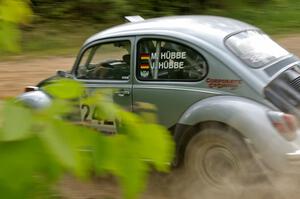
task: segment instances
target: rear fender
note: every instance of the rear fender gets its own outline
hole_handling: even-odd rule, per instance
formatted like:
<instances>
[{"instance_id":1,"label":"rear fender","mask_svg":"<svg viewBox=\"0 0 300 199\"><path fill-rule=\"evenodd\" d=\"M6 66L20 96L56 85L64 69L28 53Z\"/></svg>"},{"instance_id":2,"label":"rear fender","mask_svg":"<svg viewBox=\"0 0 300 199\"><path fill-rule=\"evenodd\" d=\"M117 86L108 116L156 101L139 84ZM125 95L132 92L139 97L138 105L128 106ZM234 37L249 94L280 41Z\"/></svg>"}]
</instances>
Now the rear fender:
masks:
<instances>
[{"instance_id":1,"label":"rear fender","mask_svg":"<svg viewBox=\"0 0 300 199\"><path fill-rule=\"evenodd\" d=\"M300 148L298 144L289 142L282 137L276 130L271 123L267 114L270 108L252 100L235 96L215 96L200 101L192 105L182 116L179 121L179 126L188 126L194 128L201 123L214 122L221 123L234 129L241 134L242 137L250 143L258 154L260 154L269 167L283 168L286 157L285 154ZM184 140L188 131L181 131L175 128L174 137L178 146L182 146ZM182 150L177 149L177 152Z\"/></svg>"}]
</instances>

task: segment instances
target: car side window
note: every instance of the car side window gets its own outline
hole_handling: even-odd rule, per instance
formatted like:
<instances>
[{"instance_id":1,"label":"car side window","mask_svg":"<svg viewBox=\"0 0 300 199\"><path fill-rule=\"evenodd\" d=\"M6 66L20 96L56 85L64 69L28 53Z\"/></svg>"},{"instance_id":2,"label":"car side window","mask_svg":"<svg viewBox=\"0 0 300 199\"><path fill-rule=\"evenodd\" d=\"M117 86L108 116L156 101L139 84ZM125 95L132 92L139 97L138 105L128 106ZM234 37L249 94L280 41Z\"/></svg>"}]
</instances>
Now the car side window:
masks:
<instances>
[{"instance_id":1,"label":"car side window","mask_svg":"<svg viewBox=\"0 0 300 199\"><path fill-rule=\"evenodd\" d=\"M138 80L161 81L199 81L203 79L207 75L208 69L208 65L204 57L198 52L191 48L176 42L171 41L167 40L153 39L143 39L138 42L137 68L136 73Z\"/></svg>"},{"instance_id":2,"label":"car side window","mask_svg":"<svg viewBox=\"0 0 300 199\"><path fill-rule=\"evenodd\" d=\"M130 59L131 45L130 41L113 41L115 42L104 43L92 46L85 51L80 61L76 71L76 76L78 79L99 80L128 80L130 76L130 64L131 66Z\"/></svg>"}]
</instances>

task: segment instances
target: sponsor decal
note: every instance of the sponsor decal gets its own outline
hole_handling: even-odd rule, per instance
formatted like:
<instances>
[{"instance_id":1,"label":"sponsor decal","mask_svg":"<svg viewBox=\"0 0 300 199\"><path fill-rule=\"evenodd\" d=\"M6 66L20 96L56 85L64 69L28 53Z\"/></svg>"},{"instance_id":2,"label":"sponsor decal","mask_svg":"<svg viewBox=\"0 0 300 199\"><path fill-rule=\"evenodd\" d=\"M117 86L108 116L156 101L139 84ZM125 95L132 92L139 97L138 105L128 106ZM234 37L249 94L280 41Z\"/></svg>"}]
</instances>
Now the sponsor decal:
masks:
<instances>
[{"instance_id":1,"label":"sponsor decal","mask_svg":"<svg viewBox=\"0 0 300 199\"><path fill-rule=\"evenodd\" d=\"M209 88L230 88L232 90L236 89L242 82L242 80L238 80L222 79L215 79L207 78L206 81L207 83Z\"/></svg>"},{"instance_id":2,"label":"sponsor decal","mask_svg":"<svg viewBox=\"0 0 300 199\"><path fill-rule=\"evenodd\" d=\"M169 59L167 60L174 59L184 59L188 58L186 56L186 52L177 52L165 51L167 52L162 52L159 54L155 53L151 53L151 59L158 59L158 58L162 60Z\"/></svg>"},{"instance_id":3,"label":"sponsor decal","mask_svg":"<svg viewBox=\"0 0 300 199\"><path fill-rule=\"evenodd\" d=\"M144 78L147 78L149 76L150 72L148 71L140 71L140 76Z\"/></svg>"},{"instance_id":4,"label":"sponsor decal","mask_svg":"<svg viewBox=\"0 0 300 199\"><path fill-rule=\"evenodd\" d=\"M140 58L142 59L140 60L149 60L150 59L150 55L146 53L142 53Z\"/></svg>"},{"instance_id":5,"label":"sponsor decal","mask_svg":"<svg viewBox=\"0 0 300 199\"><path fill-rule=\"evenodd\" d=\"M140 55L140 59L143 60L152 60L150 61L151 63L151 69L171 69L169 70L178 69L184 69L184 61L187 57L187 53L185 52L181 52L165 51L167 52L155 53L147 54L149 53L143 53ZM140 69L149 69L150 67L150 65L148 64L141 64L140 67ZM157 62L155 61L158 60Z\"/></svg>"},{"instance_id":6,"label":"sponsor decal","mask_svg":"<svg viewBox=\"0 0 300 199\"><path fill-rule=\"evenodd\" d=\"M129 76L122 76L121 79L124 80L129 80Z\"/></svg>"},{"instance_id":7,"label":"sponsor decal","mask_svg":"<svg viewBox=\"0 0 300 199\"><path fill-rule=\"evenodd\" d=\"M149 69L150 68L149 64L141 64L140 67L140 69L145 70L145 69Z\"/></svg>"},{"instance_id":8,"label":"sponsor decal","mask_svg":"<svg viewBox=\"0 0 300 199\"><path fill-rule=\"evenodd\" d=\"M172 60L168 60L170 61L159 62L157 66L153 66L151 67L152 69L156 68L161 69L184 69L184 62L177 62Z\"/></svg>"}]
</instances>

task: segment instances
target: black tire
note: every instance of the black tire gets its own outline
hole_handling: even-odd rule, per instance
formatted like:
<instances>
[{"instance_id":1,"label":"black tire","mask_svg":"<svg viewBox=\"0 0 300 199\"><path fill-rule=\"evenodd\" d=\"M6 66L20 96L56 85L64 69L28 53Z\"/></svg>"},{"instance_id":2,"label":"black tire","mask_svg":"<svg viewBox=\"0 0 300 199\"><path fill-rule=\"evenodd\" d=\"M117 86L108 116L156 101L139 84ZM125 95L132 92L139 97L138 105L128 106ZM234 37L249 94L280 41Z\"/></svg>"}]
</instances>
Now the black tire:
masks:
<instances>
[{"instance_id":1,"label":"black tire","mask_svg":"<svg viewBox=\"0 0 300 199\"><path fill-rule=\"evenodd\" d=\"M206 199L207 198L211 199L226 198L231 199L250 198L272 198L264 187L265 183L259 168L253 159L246 145L240 135L235 131L228 127L217 125L210 125L200 129L198 133L193 136L186 147L185 153L182 183L180 195L178 198L187 198L191 199L196 198ZM260 191L260 195L257 194L250 196L249 192L257 191L258 187L264 191ZM261 178L258 186L252 186L257 179Z\"/></svg>"}]
</instances>

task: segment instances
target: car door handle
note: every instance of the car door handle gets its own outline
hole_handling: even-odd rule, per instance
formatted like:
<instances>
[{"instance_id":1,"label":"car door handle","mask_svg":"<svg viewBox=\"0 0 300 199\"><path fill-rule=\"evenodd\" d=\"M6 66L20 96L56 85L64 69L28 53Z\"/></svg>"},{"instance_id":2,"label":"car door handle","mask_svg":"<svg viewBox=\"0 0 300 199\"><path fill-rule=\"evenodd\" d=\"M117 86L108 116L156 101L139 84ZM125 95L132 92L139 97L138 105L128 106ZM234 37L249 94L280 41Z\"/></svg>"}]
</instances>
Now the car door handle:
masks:
<instances>
[{"instance_id":1,"label":"car door handle","mask_svg":"<svg viewBox=\"0 0 300 199\"><path fill-rule=\"evenodd\" d=\"M114 93L120 97L129 96L130 95L130 91L122 89Z\"/></svg>"}]
</instances>

